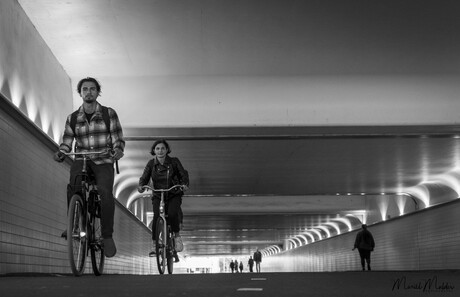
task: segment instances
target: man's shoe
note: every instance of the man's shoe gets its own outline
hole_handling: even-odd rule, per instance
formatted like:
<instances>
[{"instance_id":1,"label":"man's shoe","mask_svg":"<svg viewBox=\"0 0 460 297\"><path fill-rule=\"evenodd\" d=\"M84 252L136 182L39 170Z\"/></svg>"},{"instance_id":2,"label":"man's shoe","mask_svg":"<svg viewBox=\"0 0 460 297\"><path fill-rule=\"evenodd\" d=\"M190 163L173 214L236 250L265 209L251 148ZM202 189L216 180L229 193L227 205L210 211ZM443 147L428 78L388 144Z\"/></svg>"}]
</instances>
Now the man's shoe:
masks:
<instances>
[{"instance_id":1,"label":"man's shoe","mask_svg":"<svg viewBox=\"0 0 460 297\"><path fill-rule=\"evenodd\" d=\"M111 257L115 256L116 252L117 252L115 244L113 239L111 238L105 238L107 239L103 239L103 241L104 253L107 258L111 258Z\"/></svg>"},{"instance_id":2,"label":"man's shoe","mask_svg":"<svg viewBox=\"0 0 460 297\"><path fill-rule=\"evenodd\" d=\"M63 231L61 235L61 237L65 239L66 241L67 239L67 229Z\"/></svg>"},{"instance_id":3,"label":"man's shoe","mask_svg":"<svg viewBox=\"0 0 460 297\"><path fill-rule=\"evenodd\" d=\"M154 250L149 253L149 257L155 257L156 255L156 250Z\"/></svg>"},{"instance_id":4,"label":"man's shoe","mask_svg":"<svg viewBox=\"0 0 460 297\"><path fill-rule=\"evenodd\" d=\"M176 252L182 252L184 247L183 244L182 240L180 236L181 235L176 234L174 238L175 242L175 248Z\"/></svg>"}]
</instances>

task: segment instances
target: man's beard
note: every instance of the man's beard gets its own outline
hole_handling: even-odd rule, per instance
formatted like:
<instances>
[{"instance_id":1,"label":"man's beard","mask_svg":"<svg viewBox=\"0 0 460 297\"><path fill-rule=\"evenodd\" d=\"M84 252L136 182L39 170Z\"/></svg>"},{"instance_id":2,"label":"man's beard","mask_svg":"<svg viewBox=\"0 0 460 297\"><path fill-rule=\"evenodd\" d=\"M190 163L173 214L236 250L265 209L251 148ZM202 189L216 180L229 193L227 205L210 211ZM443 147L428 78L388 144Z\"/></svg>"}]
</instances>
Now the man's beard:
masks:
<instances>
[{"instance_id":1,"label":"man's beard","mask_svg":"<svg viewBox=\"0 0 460 297\"><path fill-rule=\"evenodd\" d=\"M94 102L94 100L92 96L86 96L84 99L84 100L86 103L90 103Z\"/></svg>"}]
</instances>

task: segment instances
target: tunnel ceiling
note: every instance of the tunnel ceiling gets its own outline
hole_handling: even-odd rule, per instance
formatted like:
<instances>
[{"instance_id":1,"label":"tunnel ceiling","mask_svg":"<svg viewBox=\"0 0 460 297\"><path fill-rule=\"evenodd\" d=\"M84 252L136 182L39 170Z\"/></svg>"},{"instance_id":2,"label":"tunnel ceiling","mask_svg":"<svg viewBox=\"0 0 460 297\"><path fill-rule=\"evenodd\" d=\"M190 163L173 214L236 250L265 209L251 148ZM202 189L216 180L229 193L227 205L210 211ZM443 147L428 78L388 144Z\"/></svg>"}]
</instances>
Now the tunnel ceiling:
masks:
<instances>
[{"instance_id":1,"label":"tunnel ceiling","mask_svg":"<svg viewBox=\"0 0 460 297\"><path fill-rule=\"evenodd\" d=\"M190 172L191 187L184 199L184 255L195 256L229 255L242 256L253 252L256 247L271 250L297 235L296 244L303 244L360 226L360 219L370 200L391 195L413 196L420 207L430 202L426 196L438 186L456 190L458 178L459 127L428 125L424 126L392 126L244 127L160 128L128 126L124 130L127 141L125 156L120 162L121 173L116 177L115 188L118 200L125 205L131 200L137 199L135 186L148 159L152 140L162 136L170 141L174 153ZM208 1L204 12L194 1L184 1L182 10L168 1L134 1L18 0L31 21L71 78L86 76L89 68L96 77L138 78L151 76L226 75L230 76L355 74L362 75L381 73L457 73L458 41L453 34L447 37L439 32L456 32L450 25L458 26L458 5L451 3L454 10L436 3L420 5L404 1L383 2L375 8L367 5L368 1L357 1L354 6L339 0L331 6L313 5L319 2L295 1L281 7L277 1L261 1L267 14L263 16L257 1ZM309 39L303 32L313 32L314 28L303 26L305 18L303 5L312 5L307 9L308 19L315 20L325 32L344 25L344 12L355 22L347 23L345 34ZM193 38L190 32L202 32L204 27L207 38ZM219 14L222 5L237 2L225 8L226 15ZM416 27L424 34L410 34L410 28ZM368 13L361 15L357 6L366 9ZM186 41L186 47L176 44L177 40ZM330 18L320 18L327 11ZM258 34L268 29L270 35ZM383 18L391 18L392 22L383 22ZM455 191L442 195L459 195ZM245 30L250 23L252 30Z\"/></svg>"}]
</instances>

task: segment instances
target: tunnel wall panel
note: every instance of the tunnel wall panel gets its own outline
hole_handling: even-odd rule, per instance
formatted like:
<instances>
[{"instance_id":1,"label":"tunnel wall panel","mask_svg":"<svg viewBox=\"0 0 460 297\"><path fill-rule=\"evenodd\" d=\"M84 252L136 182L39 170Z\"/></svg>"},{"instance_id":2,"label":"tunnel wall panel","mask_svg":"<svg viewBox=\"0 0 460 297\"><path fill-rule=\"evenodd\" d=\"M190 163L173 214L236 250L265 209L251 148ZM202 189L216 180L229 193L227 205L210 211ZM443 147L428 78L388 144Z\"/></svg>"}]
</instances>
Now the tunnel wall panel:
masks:
<instances>
[{"instance_id":1,"label":"tunnel wall panel","mask_svg":"<svg viewBox=\"0 0 460 297\"><path fill-rule=\"evenodd\" d=\"M460 213L460 199L420 211L404 216L368 226L376 241L376 247L371 257L371 265L373 270L420 270L443 269L460 269L460 229L458 225L458 217ZM313 243L275 255L263 258L262 272L294 271L299 272L339 271L361 270L359 255L357 250L352 251L356 235L358 230Z\"/></svg>"}]
</instances>

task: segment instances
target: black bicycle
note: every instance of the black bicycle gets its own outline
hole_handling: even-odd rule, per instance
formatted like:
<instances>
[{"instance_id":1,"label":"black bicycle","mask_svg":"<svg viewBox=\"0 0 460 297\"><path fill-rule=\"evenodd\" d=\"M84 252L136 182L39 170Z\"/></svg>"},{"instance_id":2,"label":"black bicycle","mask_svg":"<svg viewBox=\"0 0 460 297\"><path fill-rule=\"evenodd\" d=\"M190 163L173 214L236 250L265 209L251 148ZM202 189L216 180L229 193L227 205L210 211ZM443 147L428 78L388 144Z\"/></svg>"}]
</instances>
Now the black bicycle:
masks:
<instances>
[{"instance_id":1,"label":"black bicycle","mask_svg":"<svg viewBox=\"0 0 460 297\"><path fill-rule=\"evenodd\" d=\"M173 273L174 258L174 254L176 253L174 236L170 225L167 221L167 216L165 210L164 193L172 190L176 188L180 188L183 189L184 185L175 185L168 189L155 189L149 186L143 186L144 189L151 190L153 194L153 192L157 192L161 193L161 198L160 202L159 213L156 224L156 230L152 230L155 235L156 245L155 247L157 263L158 270L160 274L164 274L167 266L169 275Z\"/></svg>"},{"instance_id":2,"label":"black bicycle","mask_svg":"<svg viewBox=\"0 0 460 297\"><path fill-rule=\"evenodd\" d=\"M107 150L98 152L64 153L68 156L74 156L78 159L83 160L81 191L79 193L72 196L69 204L67 232L68 254L72 271L75 276L79 276L83 274L87 255L90 253L93 272L97 277L103 273L105 258L103 248L100 217L101 219L101 200L97 190L94 177L87 172L87 161L91 155L108 154Z\"/></svg>"}]
</instances>

